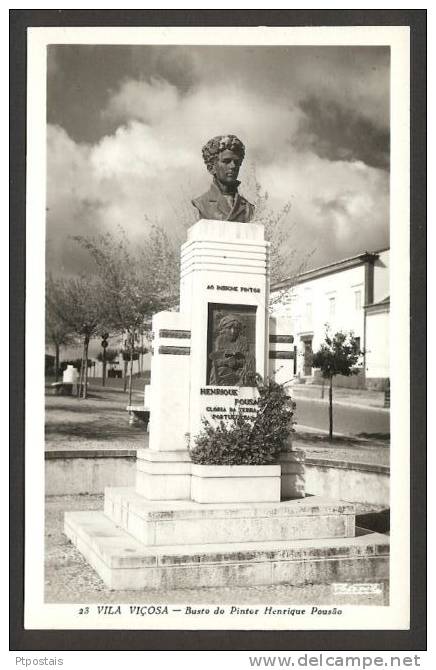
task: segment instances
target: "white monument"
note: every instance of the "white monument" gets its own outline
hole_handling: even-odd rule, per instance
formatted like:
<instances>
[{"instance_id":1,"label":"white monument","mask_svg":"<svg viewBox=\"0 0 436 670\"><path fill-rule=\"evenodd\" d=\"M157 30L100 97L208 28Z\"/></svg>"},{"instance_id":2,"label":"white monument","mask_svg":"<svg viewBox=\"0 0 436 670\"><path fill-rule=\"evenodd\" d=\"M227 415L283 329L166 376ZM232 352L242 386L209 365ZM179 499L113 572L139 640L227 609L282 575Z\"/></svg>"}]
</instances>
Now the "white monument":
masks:
<instances>
[{"instance_id":1,"label":"white monument","mask_svg":"<svg viewBox=\"0 0 436 670\"><path fill-rule=\"evenodd\" d=\"M239 410L256 413L257 391L253 381L257 372L264 379L269 373L269 348L268 341L269 245L264 239L264 227L259 224L212 220L200 220L189 229L187 242L181 248L180 312L161 312L153 318L153 349L150 396L150 432L149 449L138 452L138 468L137 491L149 499L199 499L206 500L200 473L204 468L196 466L192 472L188 448L202 428L203 418L212 423L227 420ZM280 500L280 466L251 467L244 471L256 478L251 484L255 497L250 498L248 476L238 476L236 482L221 483L212 482L211 468L207 470L213 500L217 502ZM233 369L220 360L213 360L218 325L222 322L239 323L243 326L240 368ZM294 473L294 496L301 496L305 488L300 465ZM252 385L235 384L243 369L251 366L251 382L245 369L246 379ZM288 459L299 462L302 454L291 454ZM233 467L228 476L243 473ZM235 343L228 357L234 361ZM279 360L275 357L271 359L274 368ZM229 499L229 491L233 491L233 500Z\"/></svg>"},{"instance_id":2,"label":"white monument","mask_svg":"<svg viewBox=\"0 0 436 670\"><path fill-rule=\"evenodd\" d=\"M202 418L212 422L229 421L239 406L252 413L256 407L257 393L252 376L278 373L283 381L291 376L293 341L287 323L268 318L269 256L262 226L256 224L202 219L189 229L187 242L182 246L180 312L161 312L153 318L153 351L151 372L149 449L138 450L136 488L106 488L104 512L73 512L65 514L65 532L110 588L135 589L241 585L325 583L331 581L378 581L388 576L388 546L386 536L371 534L355 537L355 516L353 504L312 496L304 498L304 453L289 449L275 465L210 466L191 463L189 447L202 427ZM225 329L231 333L224 348L220 339Z\"/></svg>"},{"instance_id":3,"label":"white monument","mask_svg":"<svg viewBox=\"0 0 436 670\"><path fill-rule=\"evenodd\" d=\"M77 384L79 376L79 374L76 368L72 365L68 364L66 368L63 373L63 383L66 384L66 383L71 384Z\"/></svg>"}]
</instances>

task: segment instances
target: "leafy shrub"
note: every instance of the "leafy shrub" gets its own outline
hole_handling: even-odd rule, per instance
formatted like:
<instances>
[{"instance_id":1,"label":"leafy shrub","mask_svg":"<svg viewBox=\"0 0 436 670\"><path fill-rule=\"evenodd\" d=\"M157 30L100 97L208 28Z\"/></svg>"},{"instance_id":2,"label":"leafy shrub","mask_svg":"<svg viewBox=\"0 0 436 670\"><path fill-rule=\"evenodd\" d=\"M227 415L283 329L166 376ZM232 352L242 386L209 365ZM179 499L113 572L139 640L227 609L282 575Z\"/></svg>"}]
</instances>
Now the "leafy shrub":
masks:
<instances>
[{"instance_id":1,"label":"leafy shrub","mask_svg":"<svg viewBox=\"0 0 436 670\"><path fill-rule=\"evenodd\" d=\"M257 386L259 393L257 414L253 420L248 420L247 415L239 410L235 413L235 417L227 423L221 421L215 426L203 419L203 430L195 437L194 446L190 447L191 460L195 463L209 465L259 465L272 464L278 461L281 452L286 451L289 437L293 430L293 412L295 405L291 397L287 395L283 386L270 379L264 383L258 379Z\"/></svg>"}]
</instances>

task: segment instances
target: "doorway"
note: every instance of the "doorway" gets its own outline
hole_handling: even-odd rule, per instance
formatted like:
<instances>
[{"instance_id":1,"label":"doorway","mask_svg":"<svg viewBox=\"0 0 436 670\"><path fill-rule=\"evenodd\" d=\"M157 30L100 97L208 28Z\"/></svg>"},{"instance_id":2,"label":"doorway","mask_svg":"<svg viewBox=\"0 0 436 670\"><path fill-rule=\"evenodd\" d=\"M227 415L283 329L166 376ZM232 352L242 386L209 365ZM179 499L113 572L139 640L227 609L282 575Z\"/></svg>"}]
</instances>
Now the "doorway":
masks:
<instances>
[{"instance_id":1,"label":"doorway","mask_svg":"<svg viewBox=\"0 0 436 670\"><path fill-rule=\"evenodd\" d=\"M303 345L304 364L303 371L304 376L312 376L312 363L313 353L312 344L313 336L301 338Z\"/></svg>"}]
</instances>

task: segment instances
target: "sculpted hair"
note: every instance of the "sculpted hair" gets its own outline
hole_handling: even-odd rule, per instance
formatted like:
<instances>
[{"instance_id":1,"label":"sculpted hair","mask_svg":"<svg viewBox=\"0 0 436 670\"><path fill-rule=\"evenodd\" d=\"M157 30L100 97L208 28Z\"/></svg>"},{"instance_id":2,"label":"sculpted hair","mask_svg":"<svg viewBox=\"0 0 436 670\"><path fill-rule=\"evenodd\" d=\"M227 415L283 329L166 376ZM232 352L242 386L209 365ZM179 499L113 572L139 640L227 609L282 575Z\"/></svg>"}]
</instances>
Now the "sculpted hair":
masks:
<instances>
[{"instance_id":1,"label":"sculpted hair","mask_svg":"<svg viewBox=\"0 0 436 670\"><path fill-rule=\"evenodd\" d=\"M232 324L234 324L238 326L239 330L242 330L243 326L241 321L236 316L228 315L224 315L220 320L218 326L219 331L223 330L227 327Z\"/></svg>"},{"instance_id":2,"label":"sculpted hair","mask_svg":"<svg viewBox=\"0 0 436 670\"><path fill-rule=\"evenodd\" d=\"M206 143L202 149L203 159L209 172L212 172L216 159L219 153L226 150L230 150L239 155L242 163L245 156L245 145L234 135L220 135L213 138Z\"/></svg>"}]
</instances>

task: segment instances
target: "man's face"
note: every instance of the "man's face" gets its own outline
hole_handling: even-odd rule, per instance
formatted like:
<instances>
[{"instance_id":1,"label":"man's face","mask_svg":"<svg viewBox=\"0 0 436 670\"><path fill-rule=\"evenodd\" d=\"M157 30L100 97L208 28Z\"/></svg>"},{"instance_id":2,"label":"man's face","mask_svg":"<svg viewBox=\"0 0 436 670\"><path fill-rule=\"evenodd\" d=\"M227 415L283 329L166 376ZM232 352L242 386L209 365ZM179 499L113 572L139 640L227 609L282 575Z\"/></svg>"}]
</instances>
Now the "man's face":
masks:
<instances>
[{"instance_id":1,"label":"man's face","mask_svg":"<svg viewBox=\"0 0 436 670\"><path fill-rule=\"evenodd\" d=\"M219 153L215 163L213 173L219 182L228 185L233 184L237 179L239 171L242 161L240 156L230 150L226 150Z\"/></svg>"}]
</instances>

